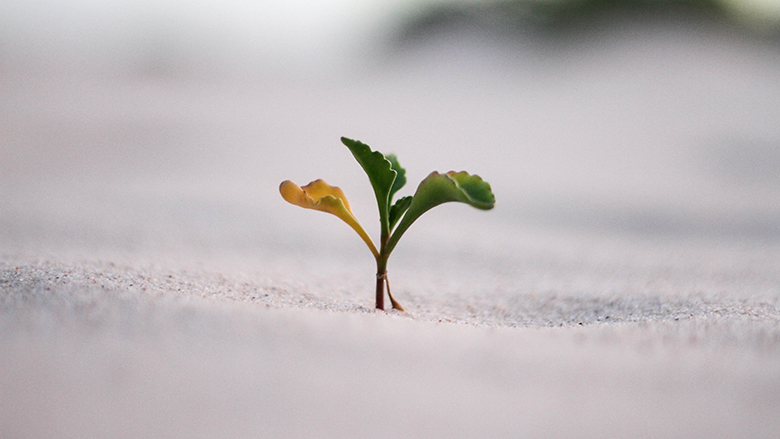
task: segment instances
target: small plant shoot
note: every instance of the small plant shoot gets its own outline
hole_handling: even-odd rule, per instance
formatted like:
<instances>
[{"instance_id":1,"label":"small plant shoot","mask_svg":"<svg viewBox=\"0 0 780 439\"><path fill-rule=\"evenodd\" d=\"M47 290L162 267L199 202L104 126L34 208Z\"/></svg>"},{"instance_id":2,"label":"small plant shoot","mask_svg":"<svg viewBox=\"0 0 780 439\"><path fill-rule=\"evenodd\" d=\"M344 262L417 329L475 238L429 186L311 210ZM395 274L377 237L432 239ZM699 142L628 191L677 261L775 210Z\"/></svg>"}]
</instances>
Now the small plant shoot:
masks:
<instances>
[{"instance_id":1,"label":"small plant shoot","mask_svg":"<svg viewBox=\"0 0 780 439\"><path fill-rule=\"evenodd\" d=\"M453 201L465 203L479 209L488 210L494 208L495 198L489 184L476 175L471 175L464 171L458 172L452 171L442 174L434 171L421 182L413 196L405 196L393 201L395 194L407 183L406 172L395 155L385 155L377 151L372 151L369 146L361 142L342 137L341 142L347 146L367 175L375 193L379 211L380 227L379 249L374 243L354 215L342 190L319 179L300 187L288 179L280 184L280 193L287 202L301 207L330 213L340 218L356 231L372 252L377 264L376 283L376 309L384 309L385 286L393 308L402 311L401 305L392 297L387 274L388 259L403 234L423 213L440 204Z\"/></svg>"}]
</instances>

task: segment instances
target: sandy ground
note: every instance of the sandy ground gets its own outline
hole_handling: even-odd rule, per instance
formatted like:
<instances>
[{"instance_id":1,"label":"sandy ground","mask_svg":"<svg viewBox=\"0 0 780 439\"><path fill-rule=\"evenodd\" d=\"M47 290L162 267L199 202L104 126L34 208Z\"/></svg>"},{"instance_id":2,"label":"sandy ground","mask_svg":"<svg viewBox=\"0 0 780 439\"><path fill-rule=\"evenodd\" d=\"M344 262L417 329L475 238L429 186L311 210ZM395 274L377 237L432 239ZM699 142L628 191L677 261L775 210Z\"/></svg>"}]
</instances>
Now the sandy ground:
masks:
<instances>
[{"instance_id":1,"label":"sandy ground","mask_svg":"<svg viewBox=\"0 0 780 439\"><path fill-rule=\"evenodd\" d=\"M602 35L598 42L549 47L507 44L480 37L430 41L374 64L320 75L201 81L186 77L97 77L4 70L0 92L0 436L6 438L188 437L627 437L780 438L780 124L780 52L772 45L700 29L671 28ZM358 216L371 233L377 217L364 175L337 139L344 135L358 138L385 152L396 152L409 172L411 188L431 170L468 169L491 182L499 203L487 214L459 205L442 206L415 223L390 260L390 283L407 313L372 310L373 261L361 241L337 219L284 204L276 190L281 179L303 183L321 177L344 188Z\"/></svg>"}]
</instances>

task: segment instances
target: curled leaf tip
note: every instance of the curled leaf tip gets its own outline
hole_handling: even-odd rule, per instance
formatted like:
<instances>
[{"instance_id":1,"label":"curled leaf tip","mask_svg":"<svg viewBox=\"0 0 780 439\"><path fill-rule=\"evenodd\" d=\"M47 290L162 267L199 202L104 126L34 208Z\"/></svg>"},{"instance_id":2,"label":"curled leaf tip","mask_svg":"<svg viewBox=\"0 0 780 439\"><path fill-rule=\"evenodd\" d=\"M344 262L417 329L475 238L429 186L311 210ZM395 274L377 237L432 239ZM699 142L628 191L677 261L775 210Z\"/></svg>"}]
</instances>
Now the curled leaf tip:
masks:
<instances>
[{"instance_id":1,"label":"curled leaf tip","mask_svg":"<svg viewBox=\"0 0 780 439\"><path fill-rule=\"evenodd\" d=\"M322 179L318 179L311 182L307 185L298 189L301 191L313 201L318 202L322 199L329 196L333 197L342 201L346 209L351 213L352 211L345 195L339 187L330 185ZM286 183L294 185L297 189L297 185L288 180L282 183L283 186ZM282 189L280 186L280 192Z\"/></svg>"},{"instance_id":2,"label":"curled leaf tip","mask_svg":"<svg viewBox=\"0 0 780 439\"><path fill-rule=\"evenodd\" d=\"M465 199L458 200L466 203L483 210L491 210L495 205L495 197L491 189L490 184L485 181L478 175L471 175L465 171L456 172L450 170L446 175L455 182L456 186L461 190Z\"/></svg>"},{"instance_id":3,"label":"curled leaf tip","mask_svg":"<svg viewBox=\"0 0 780 439\"><path fill-rule=\"evenodd\" d=\"M304 191L296 184L289 180L284 180L280 185L279 189L283 199L289 203L303 207L307 204L306 195Z\"/></svg>"}]
</instances>

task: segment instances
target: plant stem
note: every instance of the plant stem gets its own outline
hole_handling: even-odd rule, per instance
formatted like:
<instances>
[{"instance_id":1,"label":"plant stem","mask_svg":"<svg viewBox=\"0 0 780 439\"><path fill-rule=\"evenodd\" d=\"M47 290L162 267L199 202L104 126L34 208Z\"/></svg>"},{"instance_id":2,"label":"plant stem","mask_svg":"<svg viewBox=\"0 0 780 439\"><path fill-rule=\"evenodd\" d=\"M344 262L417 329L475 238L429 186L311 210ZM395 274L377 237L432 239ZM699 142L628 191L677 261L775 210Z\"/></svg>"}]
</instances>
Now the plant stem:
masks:
<instances>
[{"instance_id":1,"label":"plant stem","mask_svg":"<svg viewBox=\"0 0 780 439\"><path fill-rule=\"evenodd\" d=\"M384 296L385 276L384 278L385 273L380 273L378 270L376 278L376 309L384 310Z\"/></svg>"},{"instance_id":2,"label":"plant stem","mask_svg":"<svg viewBox=\"0 0 780 439\"><path fill-rule=\"evenodd\" d=\"M386 272L387 258L380 256L377 260L376 288L376 309L384 310L384 290L386 282L387 270Z\"/></svg>"},{"instance_id":3,"label":"plant stem","mask_svg":"<svg viewBox=\"0 0 780 439\"><path fill-rule=\"evenodd\" d=\"M377 264L376 285L376 309L384 310L384 288L386 283L387 263L389 254L385 251L390 235L388 213L388 200L384 200L385 209L382 209L381 199L377 198L380 208L380 244L379 253L376 257Z\"/></svg>"},{"instance_id":4,"label":"plant stem","mask_svg":"<svg viewBox=\"0 0 780 439\"><path fill-rule=\"evenodd\" d=\"M381 258L377 258L376 293L376 309L380 309L384 310L384 296L385 286L393 309L401 311L404 311L403 307L393 298L390 289L388 276L386 268L387 262L387 256Z\"/></svg>"},{"instance_id":5,"label":"plant stem","mask_svg":"<svg viewBox=\"0 0 780 439\"><path fill-rule=\"evenodd\" d=\"M390 291L389 281L387 275L387 263L392 247L388 247L388 241L391 239L389 222L386 209L384 212L380 208L380 222L381 226L380 247L379 253L375 255L377 263L376 286L376 309L384 310L384 290L386 285L388 295L392 305L392 308L400 311L404 311L403 307L394 300Z\"/></svg>"}]
</instances>

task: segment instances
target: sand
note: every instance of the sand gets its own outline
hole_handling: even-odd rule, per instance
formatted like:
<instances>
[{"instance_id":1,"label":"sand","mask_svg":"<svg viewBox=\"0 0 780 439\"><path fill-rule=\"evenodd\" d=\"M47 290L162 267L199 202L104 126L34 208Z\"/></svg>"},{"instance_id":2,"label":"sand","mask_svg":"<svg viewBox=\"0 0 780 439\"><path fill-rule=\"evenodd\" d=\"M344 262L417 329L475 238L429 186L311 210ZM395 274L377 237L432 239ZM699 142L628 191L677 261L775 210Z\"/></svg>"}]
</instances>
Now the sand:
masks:
<instances>
[{"instance_id":1,"label":"sand","mask_svg":"<svg viewBox=\"0 0 780 439\"><path fill-rule=\"evenodd\" d=\"M187 437L579 437L777 438L780 434L780 195L777 177L780 56L775 48L740 38L666 28L552 53L472 37L458 44L442 41L331 77L268 77L221 80L184 78L31 75L6 68L2 83L0 222L0 436L6 438ZM284 204L276 190L286 178L303 184L320 177L345 189L358 217L373 235L377 218L366 179L337 138L346 134L386 152L397 152L413 186L431 170L467 169L490 181L497 196L497 209L486 213L453 203L430 212L411 228L389 261L390 285L407 312L373 310L373 259L358 238L336 218Z\"/></svg>"}]
</instances>

